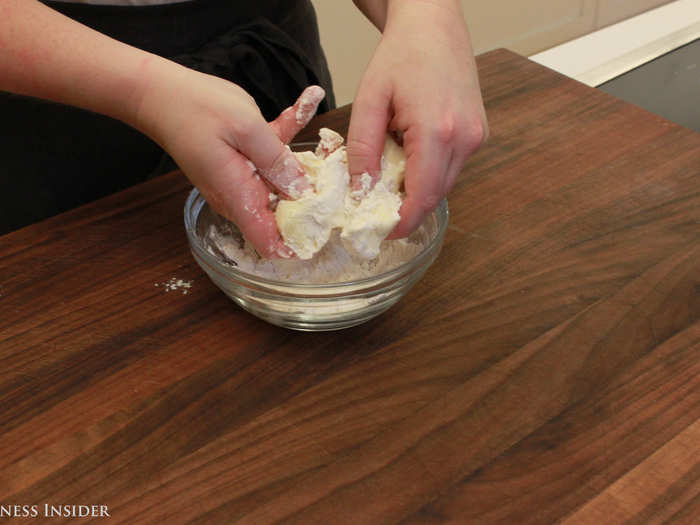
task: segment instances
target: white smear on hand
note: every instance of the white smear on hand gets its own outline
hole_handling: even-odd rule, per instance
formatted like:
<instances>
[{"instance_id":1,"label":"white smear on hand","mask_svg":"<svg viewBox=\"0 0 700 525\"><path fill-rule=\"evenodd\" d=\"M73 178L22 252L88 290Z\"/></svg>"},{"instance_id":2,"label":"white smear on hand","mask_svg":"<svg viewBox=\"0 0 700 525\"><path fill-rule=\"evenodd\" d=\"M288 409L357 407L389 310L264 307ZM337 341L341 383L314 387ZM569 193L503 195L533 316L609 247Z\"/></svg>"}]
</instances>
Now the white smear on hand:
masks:
<instances>
[{"instance_id":1,"label":"white smear on hand","mask_svg":"<svg viewBox=\"0 0 700 525\"><path fill-rule=\"evenodd\" d=\"M296 120L297 124L301 126L306 126L316 112L319 104L325 96L325 91L319 86L310 86L304 90L297 103Z\"/></svg>"}]
</instances>

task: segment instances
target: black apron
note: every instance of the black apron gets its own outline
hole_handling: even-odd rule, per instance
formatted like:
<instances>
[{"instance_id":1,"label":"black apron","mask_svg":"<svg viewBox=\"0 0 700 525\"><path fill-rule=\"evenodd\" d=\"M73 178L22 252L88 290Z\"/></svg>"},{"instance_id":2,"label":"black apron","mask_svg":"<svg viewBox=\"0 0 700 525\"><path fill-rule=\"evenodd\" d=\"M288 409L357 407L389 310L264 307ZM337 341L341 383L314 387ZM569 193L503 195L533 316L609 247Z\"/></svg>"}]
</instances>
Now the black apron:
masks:
<instances>
[{"instance_id":1,"label":"black apron","mask_svg":"<svg viewBox=\"0 0 700 525\"><path fill-rule=\"evenodd\" d=\"M315 13L309 0L260 0L250 1L194 0L189 2L152 6L108 6L46 1L47 5L80 22L118 40L173 60L191 68L233 81L254 97L266 119L271 120L294 101L306 86L316 84L323 86L327 94L318 111L323 112L335 107L330 76L320 43ZM0 234L5 233L96 199L175 168L174 164L158 145L137 131L114 119L61 104L0 92Z\"/></svg>"}]
</instances>

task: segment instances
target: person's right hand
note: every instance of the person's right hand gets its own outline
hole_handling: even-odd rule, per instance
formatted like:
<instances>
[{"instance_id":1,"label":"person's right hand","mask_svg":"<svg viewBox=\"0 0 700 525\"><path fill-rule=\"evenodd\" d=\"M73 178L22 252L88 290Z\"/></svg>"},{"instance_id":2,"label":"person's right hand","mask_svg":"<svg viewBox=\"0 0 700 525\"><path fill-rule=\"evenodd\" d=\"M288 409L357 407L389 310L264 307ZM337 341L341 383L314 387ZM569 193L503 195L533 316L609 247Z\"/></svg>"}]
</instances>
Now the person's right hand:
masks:
<instances>
[{"instance_id":1,"label":"person's right hand","mask_svg":"<svg viewBox=\"0 0 700 525\"><path fill-rule=\"evenodd\" d=\"M285 110L273 123L266 122L252 97L235 84L219 78L182 68L156 78L144 93L139 110L140 127L169 153L215 211L235 223L245 237L263 258L290 257L294 255L281 239L270 203L268 182L284 198L295 198L310 186L297 160L285 145L309 122L325 94L322 88L315 86L307 88L294 106Z\"/></svg>"}]
</instances>

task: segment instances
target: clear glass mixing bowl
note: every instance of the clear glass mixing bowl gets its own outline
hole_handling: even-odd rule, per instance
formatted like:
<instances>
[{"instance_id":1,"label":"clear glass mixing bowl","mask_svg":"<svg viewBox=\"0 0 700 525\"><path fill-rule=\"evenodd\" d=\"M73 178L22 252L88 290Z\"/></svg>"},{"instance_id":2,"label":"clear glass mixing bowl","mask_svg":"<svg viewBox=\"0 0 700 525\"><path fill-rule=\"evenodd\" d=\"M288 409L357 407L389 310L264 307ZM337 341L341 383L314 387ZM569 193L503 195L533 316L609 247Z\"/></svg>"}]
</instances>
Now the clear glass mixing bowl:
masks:
<instances>
[{"instance_id":1,"label":"clear glass mixing bowl","mask_svg":"<svg viewBox=\"0 0 700 525\"><path fill-rule=\"evenodd\" d=\"M384 312L401 299L422 276L439 254L448 222L448 207L445 199L426 219L423 225L429 239L425 247L411 260L389 271L371 277L345 282L322 284L298 284L270 280L242 271L209 251L207 233L211 224L220 224L225 220L211 210L196 188L191 191L185 205L184 214L186 231L193 256L197 262L217 286L237 304L252 314L273 324L292 329L307 331L320 331L342 329L363 323Z\"/></svg>"}]
</instances>

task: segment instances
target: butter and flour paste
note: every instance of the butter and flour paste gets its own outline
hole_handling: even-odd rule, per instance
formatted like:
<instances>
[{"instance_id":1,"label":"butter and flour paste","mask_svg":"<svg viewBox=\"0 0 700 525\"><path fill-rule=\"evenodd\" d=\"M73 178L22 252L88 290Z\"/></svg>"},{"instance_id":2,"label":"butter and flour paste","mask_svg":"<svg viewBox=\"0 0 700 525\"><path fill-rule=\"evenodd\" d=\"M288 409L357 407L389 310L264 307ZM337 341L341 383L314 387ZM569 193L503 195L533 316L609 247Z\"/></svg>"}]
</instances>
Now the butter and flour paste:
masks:
<instances>
[{"instance_id":1,"label":"butter and flour paste","mask_svg":"<svg viewBox=\"0 0 700 525\"><path fill-rule=\"evenodd\" d=\"M370 189L370 178L368 174L362 175L362 189L351 191L346 150L342 145L342 136L324 127L320 132L321 140L315 152L307 151L295 154L313 187L306 190L300 195L289 195L295 200L283 200L279 202L275 214L278 227L284 241L300 259L311 259L329 240L334 229L340 230L340 240L349 252L359 258L372 259L378 256L381 243L400 221L398 212L402 202L399 191L402 184L406 161L403 150L391 137L387 136L383 153L381 175L374 187Z\"/></svg>"},{"instance_id":2,"label":"butter and flour paste","mask_svg":"<svg viewBox=\"0 0 700 525\"><path fill-rule=\"evenodd\" d=\"M423 225L407 239L384 240L400 220L398 212L402 202L400 193L406 162L404 151L387 135L381 165L381 176L371 190L369 174L363 175L361 189L351 190L345 149L342 137L333 131L325 128L320 131L321 140L315 152L295 153L314 188L290 197L296 200L278 200L275 214L278 227L286 244L298 255L289 259L262 259L240 235L229 227L211 225L207 234L210 252L245 272L273 280L309 284L337 283L369 277L391 270L412 259L429 243L431 235Z\"/></svg>"}]
</instances>

